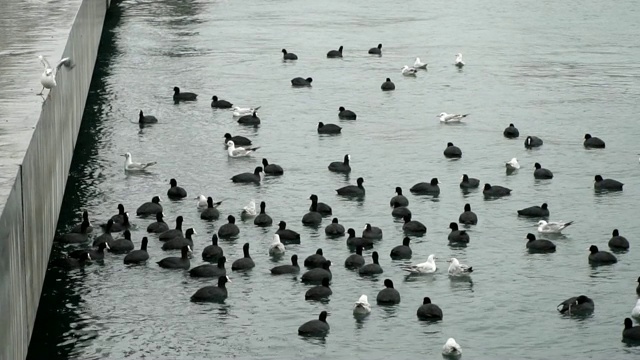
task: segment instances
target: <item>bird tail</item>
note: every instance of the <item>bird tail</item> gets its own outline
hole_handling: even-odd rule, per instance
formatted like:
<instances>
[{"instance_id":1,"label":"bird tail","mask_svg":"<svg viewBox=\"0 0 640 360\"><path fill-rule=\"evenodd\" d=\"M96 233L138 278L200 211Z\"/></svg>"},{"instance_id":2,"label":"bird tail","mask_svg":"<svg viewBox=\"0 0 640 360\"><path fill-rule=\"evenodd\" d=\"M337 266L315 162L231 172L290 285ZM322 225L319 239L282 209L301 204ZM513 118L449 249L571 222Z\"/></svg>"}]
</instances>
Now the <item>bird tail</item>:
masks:
<instances>
[{"instance_id":1,"label":"bird tail","mask_svg":"<svg viewBox=\"0 0 640 360\"><path fill-rule=\"evenodd\" d=\"M473 267L469 267L468 270L469 273L473 272Z\"/></svg>"},{"instance_id":2,"label":"bird tail","mask_svg":"<svg viewBox=\"0 0 640 360\"><path fill-rule=\"evenodd\" d=\"M463 118L468 116L469 115L471 114L469 113L465 114L462 115Z\"/></svg>"},{"instance_id":3,"label":"bird tail","mask_svg":"<svg viewBox=\"0 0 640 360\"><path fill-rule=\"evenodd\" d=\"M153 161L155 162L150 162L145 165L145 168L152 166L157 164L157 162Z\"/></svg>"},{"instance_id":4,"label":"bird tail","mask_svg":"<svg viewBox=\"0 0 640 360\"><path fill-rule=\"evenodd\" d=\"M570 221L564 224L566 225L564 226L565 228L571 225L571 223L572 225L574 221Z\"/></svg>"},{"instance_id":5,"label":"bird tail","mask_svg":"<svg viewBox=\"0 0 640 360\"><path fill-rule=\"evenodd\" d=\"M248 148L248 150L253 151L255 151L259 149L261 147L254 147L252 148Z\"/></svg>"},{"instance_id":6,"label":"bird tail","mask_svg":"<svg viewBox=\"0 0 640 360\"><path fill-rule=\"evenodd\" d=\"M254 111L256 111L260 109L261 107L262 106L258 106L254 108Z\"/></svg>"}]
</instances>

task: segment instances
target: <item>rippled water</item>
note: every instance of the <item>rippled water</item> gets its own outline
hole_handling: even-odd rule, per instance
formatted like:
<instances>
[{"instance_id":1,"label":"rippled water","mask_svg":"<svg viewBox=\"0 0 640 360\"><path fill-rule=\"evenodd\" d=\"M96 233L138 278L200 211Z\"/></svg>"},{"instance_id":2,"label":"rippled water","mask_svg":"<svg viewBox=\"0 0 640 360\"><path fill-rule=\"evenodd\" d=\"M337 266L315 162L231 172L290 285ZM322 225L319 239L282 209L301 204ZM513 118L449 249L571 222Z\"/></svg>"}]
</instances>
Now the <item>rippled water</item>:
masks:
<instances>
[{"instance_id":1,"label":"rippled water","mask_svg":"<svg viewBox=\"0 0 640 360\"><path fill-rule=\"evenodd\" d=\"M225 200L220 213L237 215L250 198L267 202L267 213L302 234L302 245L288 247L283 263L295 252L303 259L320 247L333 262L333 295L328 303L304 302L306 287L293 277L272 277L268 270L277 264L266 253L275 228L262 229L240 221L241 239L221 243L230 263L242 255L242 243L249 242L257 267L248 273L232 273L228 300L222 305L191 304L188 297L211 280L194 280L179 271L160 270L154 262L168 255L154 236L150 240L151 262L145 267L124 267L121 256L108 255L104 263L66 274L50 268L30 349L30 358L206 358L382 358L400 354L404 358L437 358L446 339L453 336L462 345L464 358L485 359L505 358L540 359L569 357L621 359L640 351L621 342L622 322L634 305L639 254L635 248L639 169L636 143L640 66L632 60L640 55L633 26L639 14L634 3L499 1L398 2L176 1L126 1L116 6L108 22L61 215L60 231L75 223L82 208L88 208L95 223L105 222L122 202L130 212L155 195L161 195L170 226L177 215L185 216L185 228L196 228L193 266L201 264L200 252L224 220L211 223L200 220L193 201L167 201L168 179L176 178L192 197L201 193ZM307 211L312 192L331 206L343 225L359 230L368 222L383 229L385 238L376 245L385 274L376 278L363 278L341 266L349 252L343 239L327 240L322 229L304 228L299 220ZM412 239L413 259L409 262L389 260L389 250L402 242L401 223L392 221L388 202L396 186L409 187L438 176L442 191L438 198L408 195L414 218L428 225L428 235ZM535 230L535 220L518 218L515 210L548 201L552 220L576 220L563 237L554 239L559 251L546 256L526 253L524 235ZM617 265L593 268L587 264L588 246L594 243L604 249L614 227L633 242L631 252L620 254ZM365 293L373 304L385 278L391 278L403 297L400 306L384 308L373 305L372 315L360 323L351 316L352 303ZM238 126L227 111L211 110L208 99L214 94L242 106L262 106L260 128ZM448 247L448 223L457 219L467 201L479 216L479 225L470 229L471 243L466 249ZM263 156L285 168L285 176L266 179L261 186L232 185L230 176L252 170ZM514 189L511 197L487 202L479 191L464 195L457 186L462 173ZM591 296L597 305L593 316L580 320L560 317L555 308L563 299L580 294ZM248 136L261 147L252 159L228 159L222 143L224 132ZM297 327L327 309L332 332L324 341L298 338ZM399 266L424 261L431 252L438 256L440 269L434 276L407 278ZM159 161L149 176L124 176L120 154L129 151L139 161ZM415 312L426 295L443 309L445 321L429 324L417 321ZM454 256L475 268L471 281L452 281L446 276L447 258ZM591 179L598 173L626 183L623 193L594 195ZM366 200L359 202L336 197L334 189L352 183L360 176L365 178ZM442 111L472 113L465 125L443 127L434 116ZM325 166L351 153L353 172L347 177L328 172ZM402 78L399 69L417 56L430 65L415 78ZM174 105L171 99L173 85L199 93L199 102ZM586 151L581 144L586 131L607 141L606 151ZM333 137L317 136L317 121L340 123L344 134ZM140 109L159 118L160 124L140 130L134 122ZM450 162L441 155L448 140L463 148L463 159ZM555 172L552 181L535 181L532 175L534 161ZM526 135L537 135L546 141L541 149L527 152L522 145ZM298 76L314 78L311 89L292 89L288 80ZM516 175L506 176L503 162L517 156L523 168ZM336 119L339 105L358 112L357 122ZM135 218L134 241L138 247L149 220ZM520 130L520 140L506 140L501 131L512 121ZM300 56L296 63L282 63L280 50L284 47ZM345 45L343 60L325 59L326 51ZM387 76L397 83L395 92L381 92L379 86ZM467 66L460 72L452 64L456 52L464 53ZM383 43L383 57L366 55L378 43ZM52 258L67 250L55 246Z\"/></svg>"}]
</instances>

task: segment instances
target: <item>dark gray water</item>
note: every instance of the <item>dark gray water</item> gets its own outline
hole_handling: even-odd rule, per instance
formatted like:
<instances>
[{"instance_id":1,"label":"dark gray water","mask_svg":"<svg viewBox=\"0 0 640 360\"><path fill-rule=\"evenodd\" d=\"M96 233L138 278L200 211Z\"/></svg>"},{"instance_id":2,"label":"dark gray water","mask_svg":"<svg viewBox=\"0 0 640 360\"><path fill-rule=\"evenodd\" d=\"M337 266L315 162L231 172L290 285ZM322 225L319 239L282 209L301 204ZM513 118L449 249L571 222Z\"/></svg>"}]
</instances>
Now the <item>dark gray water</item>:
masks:
<instances>
[{"instance_id":1,"label":"dark gray water","mask_svg":"<svg viewBox=\"0 0 640 360\"><path fill-rule=\"evenodd\" d=\"M333 295L327 304L303 301L307 287L291 277L272 277L268 270L277 264L266 253L276 227L264 229L240 221L241 239L221 243L230 263L242 255L242 244L249 241L256 266L250 273L230 273L229 297L223 305L192 304L188 298L208 281L190 279L184 272L159 269L154 262L177 252L163 252L156 237L150 237L151 260L146 267L124 267L121 256L108 255L103 264L66 274L53 268L48 275L29 357L72 358L286 358L379 359L399 354L404 358L438 358L446 339L453 336L462 346L464 358L485 359L505 358L540 359L569 357L623 359L640 351L621 342L622 323L635 304L639 254L634 244L640 230L634 219L638 201L637 99L640 94L640 68L634 60L640 53L633 28L639 13L634 3L451 1L445 3L258 1L126 1L119 5L107 27L61 216L61 231L78 221L80 209L88 209L95 224L106 221L121 202L130 212L155 195L161 195L169 224L179 214L197 231L192 266L201 264L200 252L224 221L202 222L191 198L201 194L224 200L220 213L238 215L250 199L267 202L267 214L302 234L302 245L288 247L282 264L295 252L302 260L320 247L333 262ZM322 231L301 226L312 192L331 206L342 224L359 232L367 221L384 229L384 239L376 245L385 274L365 279L341 267L349 252L344 239L328 240ZM536 231L535 221L516 217L516 209L548 202L552 220L576 221L556 242L555 254L533 255L525 251L525 234ZM389 260L389 250L403 241L402 224L393 221L387 203L398 185L406 191L414 218L428 225L428 235L412 240L413 260L406 262ZM605 249L615 227L632 242L631 251L619 255L617 265L592 268L586 260L591 243ZM448 223L457 219L468 201L481 220L470 230L471 246L461 249L447 246ZM212 94L242 106L262 106L260 128L238 126L228 111L209 108ZM263 156L285 168L285 176L266 179L261 186L232 185L230 176L252 170ZM462 173L514 189L509 198L486 202L479 191L464 195L457 186ZM563 300L581 293L593 298L597 308L592 317L580 320L561 317L554 307ZM248 136L261 147L253 158L229 160L222 144L224 132ZM327 309L332 332L324 341L298 338L296 327ZM384 278L391 278L403 297L400 305L386 309L374 304ZM130 151L136 161L159 161L149 176L125 176L120 155ZM423 262L432 253L440 258L436 275L407 278L400 265ZM425 295L444 310L444 321L433 324L418 322L415 313ZM592 178L596 173L625 182L623 193L594 195ZM361 177L365 178L366 198L360 202L337 197L334 190ZM453 281L445 274L450 256L475 267L470 281ZM410 186L438 176L442 192L438 198L408 195ZM374 307L370 317L360 322L351 317L352 304L365 293ZM325 166L351 153L353 170L349 178L328 172ZM441 125L435 116L442 111L472 113L464 125ZM413 79L400 76L400 68L418 56L430 66ZM170 177L189 191L189 200L172 202L165 198ZM199 94L198 102L174 105L171 98L173 85ZM581 145L586 131L607 141L606 151L587 151ZM317 136L317 121L340 123L344 134L334 137ZM160 124L140 130L134 122L140 109L159 118ZM532 174L535 161L555 172L553 181L535 181ZM462 160L447 161L442 154L448 140L463 148ZM537 135L546 142L540 150L528 151L522 146L526 135ZM134 218L133 242L138 245L150 220ZM292 89L289 80L298 76L314 78L312 89ZM505 140L501 131L512 121L521 131L519 140ZM339 105L358 112L357 122L336 119ZM503 162L517 156L523 168L507 177ZM343 60L325 59L326 51L345 45ZM295 63L282 63L280 50L284 47L301 58ZM384 93L378 88L387 76L397 84L394 92ZM467 66L460 72L452 64L456 53L463 52ZM383 57L367 56L367 49L383 43ZM67 249L55 247L52 257Z\"/></svg>"}]
</instances>

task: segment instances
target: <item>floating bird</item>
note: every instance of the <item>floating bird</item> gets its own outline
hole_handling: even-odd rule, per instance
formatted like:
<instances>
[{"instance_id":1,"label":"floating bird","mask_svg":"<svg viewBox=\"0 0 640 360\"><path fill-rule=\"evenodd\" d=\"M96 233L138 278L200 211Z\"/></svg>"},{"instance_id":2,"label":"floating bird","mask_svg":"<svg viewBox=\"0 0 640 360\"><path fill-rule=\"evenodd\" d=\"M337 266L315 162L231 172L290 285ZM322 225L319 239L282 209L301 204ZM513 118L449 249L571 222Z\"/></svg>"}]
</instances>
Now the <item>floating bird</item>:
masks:
<instances>
[{"instance_id":1,"label":"floating bird","mask_svg":"<svg viewBox=\"0 0 640 360\"><path fill-rule=\"evenodd\" d=\"M178 87L174 87L173 89L174 93L173 98L174 102L177 103L180 101L195 101L198 95L194 93L190 92L181 92L180 88Z\"/></svg>"},{"instance_id":2,"label":"floating bird","mask_svg":"<svg viewBox=\"0 0 640 360\"><path fill-rule=\"evenodd\" d=\"M385 289L381 290L378 294L376 300L379 305L393 305L401 303L401 298L399 293L394 287L392 280L388 279L384 280Z\"/></svg>"},{"instance_id":3,"label":"floating bird","mask_svg":"<svg viewBox=\"0 0 640 360\"><path fill-rule=\"evenodd\" d=\"M368 299L367 295L362 294L360 297L355 303L354 305L353 312L354 316L365 316L371 313L371 307L368 301Z\"/></svg>"},{"instance_id":4,"label":"floating bird","mask_svg":"<svg viewBox=\"0 0 640 360\"><path fill-rule=\"evenodd\" d=\"M228 291L226 287L226 283L230 283L231 281L228 276L224 275L219 277L217 286L206 286L199 289L191 296L190 300L193 302L223 302L228 296Z\"/></svg>"},{"instance_id":5,"label":"floating bird","mask_svg":"<svg viewBox=\"0 0 640 360\"><path fill-rule=\"evenodd\" d=\"M454 338L449 338L443 347L442 351L442 355L445 357L453 358L457 358L461 357L462 353L460 345L456 342Z\"/></svg>"},{"instance_id":6,"label":"floating bird","mask_svg":"<svg viewBox=\"0 0 640 360\"><path fill-rule=\"evenodd\" d=\"M402 245L399 245L393 248L390 253L390 258L394 260L409 259L412 257L412 250L410 247L410 238L408 237L404 237Z\"/></svg>"},{"instance_id":7,"label":"floating bird","mask_svg":"<svg viewBox=\"0 0 640 360\"><path fill-rule=\"evenodd\" d=\"M562 230L571 225L573 221L566 222L566 223L561 221L557 222L548 222L544 220L540 220L537 224L538 225L537 232L545 234L560 234Z\"/></svg>"},{"instance_id":8,"label":"floating bird","mask_svg":"<svg viewBox=\"0 0 640 360\"><path fill-rule=\"evenodd\" d=\"M619 231L618 229L614 229L612 233L612 236L608 243L608 245L611 249L618 250L625 250L629 249L629 241L623 236L619 235Z\"/></svg>"},{"instance_id":9,"label":"floating bird","mask_svg":"<svg viewBox=\"0 0 640 360\"><path fill-rule=\"evenodd\" d=\"M547 203L544 203L540 206L533 206L518 210L517 211L518 215L521 216L525 217L544 218L549 217L549 212Z\"/></svg>"},{"instance_id":10,"label":"floating bird","mask_svg":"<svg viewBox=\"0 0 640 360\"><path fill-rule=\"evenodd\" d=\"M625 318L624 322L625 328L622 333L623 339L626 340L630 340L635 342L640 341L640 326L633 326L633 321L629 318Z\"/></svg>"},{"instance_id":11,"label":"floating bird","mask_svg":"<svg viewBox=\"0 0 640 360\"><path fill-rule=\"evenodd\" d=\"M259 166L255 168L253 173L248 172L235 175L231 178L232 182L237 183L253 183L260 184L262 178L261 174L263 173L263 167Z\"/></svg>"},{"instance_id":12,"label":"floating bird","mask_svg":"<svg viewBox=\"0 0 640 360\"><path fill-rule=\"evenodd\" d=\"M459 53L454 56L456 57L454 65L459 68L462 68L465 64L463 60L462 59L462 53Z\"/></svg>"},{"instance_id":13,"label":"floating bird","mask_svg":"<svg viewBox=\"0 0 640 360\"><path fill-rule=\"evenodd\" d=\"M343 50L343 46L340 46L338 50L330 50L327 54L327 58L342 58L343 56L342 54Z\"/></svg>"},{"instance_id":14,"label":"floating bird","mask_svg":"<svg viewBox=\"0 0 640 360\"><path fill-rule=\"evenodd\" d=\"M286 49L282 49L283 56L283 60L298 60L298 58L296 54L287 52L287 50Z\"/></svg>"},{"instance_id":15,"label":"floating bird","mask_svg":"<svg viewBox=\"0 0 640 360\"><path fill-rule=\"evenodd\" d=\"M437 266L435 262L436 258L434 254L428 255L428 257L426 262L421 263L404 267L403 266L403 270L407 271L414 274L431 274L437 271Z\"/></svg>"},{"instance_id":16,"label":"floating bird","mask_svg":"<svg viewBox=\"0 0 640 360\"><path fill-rule=\"evenodd\" d=\"M458 222L465 225L476 225L478 221L477 215L472 211L471 210L471 206L467 202L464 207L464 211L459 217Z\"/></svg>"},{"instance_id":17,"label":"floating bird","mask_svg":"<svg viewBox=\"0 0 640 360\"><path fill-rule=\"evenodd\" d=\"M36 95L42 95L45 88L49 90L57 86L56 80L55 79L57 72L63 65L71 70L75 66L70 58L68 57L62 59L56 64L55 68L52 68L47 60L44 56L40 55L38 58L42 64L44 68L44 70L41 76L40 81L43 87L40 93Z\"/></svg>"},{"instance_id":18,"label":"floating bird","mask_svg":"<svg viewBox=\"0 0 640 360\"><path fill-rule=\"evenodd\" d=\"M605 142L599 138L597 137L592 137L589 133L585 134L584 139L583 146L586 148L605 148Z\"/></svg>"},{"instance_id":19,"label":"floating bird","mask_svg":"<svg viewBox=\"0 0 640 360\"><path fill-rule=\"evenodd\" d=\"M513 123L510 123L508 127L504 129L503 134L503 136L507 138L512 139L519 137L519 130L515 127Z\"/></svg>"},{"instance_id":20,"label":"floating bird","mask_svg":"<svg viewBox=\"0 0 640 360\"><path fill-rule=\"evenodd\" d=\"M421 62L420 58L418 57L416 57L413 67L416 69L426 69L428 64L426 63Z\"/></svg>"},{"instance_id":21,"label":"floating bird","mask_svg":"<svg viewBox=\"0 0 640 360\"><path fill-rule=\"evenodd\" d=\"M623 186L624 184L616 180L610 179L603 179L601 175L596 175L594 179L594 189L597 190L623 191Z\"/></svg>"},{"instance_id":22,"label":"floating bird","mask_svg":"<svg viewBox=\"0 0 640 360\"><path fill-rule=\"evenodd\" d=\"M125 159L124 168L125 172L143 172L148 170L146 169L158 163L154 161L146 163L141 163L133 162L131 153L127 152L127 153L120 155L126 158Z\"/></svg>"},{"instance_id":23,"label":"floating bird","mask_svg":"<svg viewBox=\"0 0 640 360\"><path fill-rule=\"evenodd\" d=\"M443 112L438 115L435 117L439 118L440 122L447 123L459 123L463 121L461 120L471 114L468 113L466 114L449 114L445 112Z\"/></svg>"},{"instance_id":24,"label":"floating bird","mask_svg":"<svg viewBox=\"0 0 640 360\"><path fill-rule=\"evenodd\" d=\"M160 203L161 201L158 196L154 196L150 202L143 203L136 211L136 215L141 216L155 215L156 214L163 211L163 207Z\"/></svg>"},{"instance_id":25,"label":"floating bird","mask_svg":"<svg viewBox=\"0 0 640 360\"><path fill-rule=\"evenodd\" d=\"M242 213L241 212L241 217L243 220L251 218L256 216L257 214L255 200L252 199L247 206L244 207Z\"/></svg>"},{"instance_id":26,"label":"floating bird","mask_svg":"<svg viewBox=\"0 0 640 360\"><path fill-rule=\"evenodd\" d=\"M414 68L406 65L401 69L402 75L407 76L414 76L414 78L417 74L417 70Z\"/></svg>"},{"instance_id":27,"label":"floating bird","mask_svg":"<svg viewBox=\"0 0 640 360\"><path fill-rule=\"evenodd\" d=\"M441 308L437 305L432 303L430 297L423 297L423 304L418 308L416 313L418 318L421 320L428 320L433 321L442 320L443 314Z\"/></svg>"},{"instance_id":28,"label":"floating bird","mask_svg":"<svg viewBox=\"0 0 640 360\"><path fill-rule=\"evenodd\" d=\"M311 87L311 84L313 80L311 77L306 78L306 79L301 77L297 77L291 80L292 87Z\"/></svg>"},{"instance_id":29,"label":"floating bird","mask_svg":"<svg viewBox=\"0 0 640 360\"><path fill-rule=\"evenodd\" d=\"M638 299L635 306L634 307L631 312L631 316L637 320L640 320L640 299Z\"/></svg>"},{"instance_id":30,"label":"floating bird","mask_svg":"<svg viewBox=\"0 0 640 360\"><path fill-rule=\"evenodd\" d=\"M353 111L345 109L343 106L340 106L339 109L339 119L346 120L356 120L357 118L357 116Z\"/></svg>"},{"instance_id":31,"label":"floating bird","mask_svg":"<svg viewBox=\"0 0 640 360\"><path fill-rule=\"evenodd\" d=\"M271 244L269 248L269 255L272 256L280 256L284 254L285 252L285 247L280 240L280 238L278 234L274 234L273 238L273 242Z\"/></svg>"},{"instance_id":32,"label":"floating bird","mask_svg":"<svg viewBox=\"0 0 640 360\"><path fill-rule=\"evenodd\" d=\"M224 109L228 109L233 107L233 104L228 101L221 99L219 99L215 94L212 98L211 107L214 108Z\"/></svg>"},{"instance_id":33,"label":"floating bird","mask_svg":"<svg viewBox=\"0 0 640 360\"><path fill-rule=\"evenodd\" d=\"M341 173L348 173L351 171L350 162L351 157L347 153L344 157L342 162L338 161L334 162L331 162L328 167L329 171Z\"/></svg>"},{"instance_id":34,"label":"floating bird","mask_svg":"<svg viewBox=\"0 0 640 360\"><path fill-rule=\"evenodd\" d=\"M473 273L473 268L467 265L459 263L458 259L454 258L452 258L447 261L451 263L448 269L448 274L451 276L462 276L469 275L472 271Z\"/></svg>"},{"instance_id":35,"label":"floating bird","mask_svg":"<svg viewBox=\"0 0 640 360\"><path fill-rule=\"evenodd\" d=\"M542 168L541 164L540 164L536 162L534 165L535 168L534 173L534 178L537 179L552 179L553 177L553 173L549 170L545 168Z\"/></svg>"},{"instance_id":36,"label":"floating bird","mask_svg":"<svg viewBox=\"0 0 640 360\"><path fill-rule=\"evenodd\" d=\"M167 192L167 196L172 200L179 199L187 197L187 193L185 189L177 185L177 181L173 178L171 179L170 180L170 188Z\"/></svg>"},{"instance_id":37,"label":"floating bird","mask_svg":"<svg viewBox=\"0 0 640 360\"><path fill-rule=\"evenodd\" d=\"M475 178L469 178L467 174L463 174L461 178L461 183L460 181L459 187L462 189L471 189L478 188L480 183L479 179Z\"/></svg>"},{"instance_id":38,"label":"floating bird","mask_svg":"<svg viewBox=\"0 0 640 360\"><path fill-rule=\"evenodd\" d=\"M526 247L530 252L542 252L547 253L556 251L556 246L551 241L544 239L536 239L534 234L529 233L526 237L527 242Z\"/></svg>"},{"instance_id":39,"label":"floating bird","mask_svg":"<svg viewBox=\"0 0 640 360\"><path fill-rule=\"evenodd\" d=\"M257 116L257 112L255 110L252 114L248 114L240 117L237 122L240 124L245 125L259 125L261 122L260 117Z\"/></svg>"},{"instance_id":40,"label":"floating bird","mask_svg":"<svg viewBox=\"0 0 640 360\"><path fill-rule=\"evenodd\" d=\"M233 117L237 117L237 118L248 115L251 115L261 108L261 106L258 106L254 108L247 108L237 107L237 106L232 108L233 113ZM238 145L245 145L247 144L242 144L238 143Z\"/></svg>"},{"instance_id":41,"label":"floating bird","mask_svg":"<svg viewBox=\"0 0 640 360\"><path fill-rule=\"evenodd\" d=\"M151 124L159 122L155 116L148 115L144 115L143 111L141 109L139 112L139 119L138 123L141 124Z\"/></svg>"},{"instance_id":42,"label":"floating bird","mask_svg":"<svg viewBox=\"0 0 640 360\"><path fill-rule=\"evenodd\" d=\"M382 55L381 51L382 45L383 44L378 44L377 47L371 48L368 50L368 54L377 55Z\"/></svg>"},{"instance_id":43,"label":"floating bird","mask_svg":"<svg viewBox=\"0 0 640 360\"><path fill-rule=\"evenodd\" d=\"M514 157L509 161L505 163L505 168L506 166L507 170L515 170L520 169L520 165L517 160L518 159Z\"/></svg>"},{"instance_id":44,"label":"floating bird","mask_svg":"<svg viewBox=\"0 0 640 360\"><path fill-rule=\"evenodd\" d=\"M466 231L467 230L459 230L458 225L457 223L453 222L452 221L449 225L449 229L451 229L451 231L448 236L448 241L454 243L460 243L465 244L470 242L470 238Z\"/></svg>"},{"instance_id":45,"label":"floating bird","mask_svg":"<svg viewBox=\"0 0 640 360\"><path fill-rule=\"evenodd\" d=\"M395 84L389 79L391 78L386 78L386 80L381 86L382 91L390 91L395 90Z\"/></svg>"},{"instance_id":46,"label":"floating bird","mask_svg":"<svg viewBox=\"0 0 640 360\"><path fill-rule=\"evenodd\" d=\"M318 320L312 320L305 323L298 328L298 333L300 336L311 337L322 337L326 336L330 329L329 325L326 321L327 315L328 315L326 311L322 311L319 316Z\"/></svg>"},{"instance_id":47,"label":"floating bird","mask_svg":"<svg viewBox=\"0 0 640 360\"><path fill-rule=\"evenodd\" d=\"M570 315L588 315L594 311L594 304L593 300L584 295L581 295L576 297L572 297L564 301L557 306L557 309L560 313Z\"/></svg>"},{"instance_id":48,"label":"floating bird","mask_svg":"<svg viewBox=\"0 0 640 360\"><path fill-rule=\"evenodd\" d=\"M358 177L356 181L357 185L348 185L341 188L334 190L336 191L338 195L347 196L364 196L366 192L364 187L363 186L364 179L362 177Z\"/></svg>"},{"instance_id":49,"label":"floating bird","mask_svg":"<svg viewBox=\"0 0 640 360\"><path fill-rule=\"evenodd\" d=\"M323 122L319 122L318 124L317 131L320 134L340 134L342 129L340 126L333 124L324 124Z\"/></svg>"},{"instance_id":50,"label":"floating bird","mask_svg":"<svg viewBox=\"0 0 640 360\"><path fill-rule=\"evenodd\" d=\"M235 147L235 145L233 141L228 141L227 143L228 149L227 147L228 156L234 158L240 157L244 157L248 156L259 148L260 147L246 147L248 148L240 147Z\"/></svg>"},{"instance_id":51,"label":"floating bird","mask_svg":"<svg viewBox=\"0 0 640 360\"><path fill-rule=\"evenodd\" d=\"M305 293L305 300L321 300L328 299L332 295L332 291L330 287L330 283L329 278L326 277L322 279L321 284L310 289Z\"/></svg>"},{"instance_id":52,"label":"floating bird","mask_svg":"<svg viewBox=\"0 0 640 360\"><path fill-rule=\"evenodd\" d=\"M395 190L396 195L390 199L390 205L391 207L404 206L408 206L409 202L407 198L403 195L402 188L400 187L396 187Z\"/></svg>"},{"instance_id":53,"label":"floating bird","mask_svg":"<svg viewBox=\"0 0 640 360\"><path fill-rule=\"evenodd\" d=\"M247 138L242 136L233 136L229 133L225 133L224 138L225 138L224 143L226 147L226 145L228 141L233 141L235 146L236 145L243 146L248 146L252 145L252 141Z\"/></svg>"},{"instance_id":54,"label":"floating bird","mask_svg":"<svg viewBox=\"0 0 640 360\"><path fill-rule=\"evenodd\" d=\"M265 174L272 175L281 175L285 174L283 169L280 165L274 164L270 164L266 158L262 158L263 169L265 173Z\"/></svg>"},{"instance_id":55,"label":"floating bird","mask_svg":"<svg viewBox=\"0 0 640 360\"><path fill-rule=\"evenodd\" d=\"M291 264L280 265L273 268L269 271L274 275L291 274L296 274L300 272L300 267L298 263L298 256L295 254L291 256Z\"/></svg>"},{"instance_id":56,"label":"floating bird","mask_svg":"<svg viewBox=\"0 0 640 360\"><path fill-rule=\"evenodd\" d=\"M489 183L485 183L483 191L483 195L488 198L493 197L498 198L496 197L509 196L512 190L498 185L493 186Z\"/></svg>"},{"instance_id":57,"label":"floating bird","mask_svg":"<svg viewBox=\"0 0 640 360\"><path fill-rule=\"evenodd\" d=\"M604 251L599 251L598 246L592 245L587 249L591 252L588 257L589 263L593 265L604 265L613 264L617 262L617 258L612 254L608 252Z\"/></svg>"},{"instance_id":58,"label":"floating bird","mask_svg":"<svg viewBox=\"0 0 640 360\"><path fill-rule=\"evenodd\" d=\"M525 148L529 149L542 146L543 144L543 140L535 136L527 136L524 143Z\"/></svg>"},{"instance_id":59,"label":"floating bird","mask_svg":"<svg viewBox=\"0 0 640 360\"><path fill-rule=\"evenodd\" d=\"M456 146L451 142L448 142L446 147L443 153L446 158L461 158L462 154L462 152L460 148Z\"/></svg>"}]
</instances>

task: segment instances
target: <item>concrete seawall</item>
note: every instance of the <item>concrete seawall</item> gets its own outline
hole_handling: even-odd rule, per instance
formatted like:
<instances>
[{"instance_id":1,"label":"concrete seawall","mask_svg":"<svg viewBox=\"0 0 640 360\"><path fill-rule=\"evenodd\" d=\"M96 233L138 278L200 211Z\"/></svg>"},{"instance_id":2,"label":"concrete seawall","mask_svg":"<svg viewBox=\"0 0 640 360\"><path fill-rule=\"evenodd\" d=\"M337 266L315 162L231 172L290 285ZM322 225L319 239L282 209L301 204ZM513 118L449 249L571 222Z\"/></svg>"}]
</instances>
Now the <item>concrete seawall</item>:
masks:
<instances>
[{"instance_id":1,"label":"concrete seawall","mask_svg":"<svg viewBox=\"0 0 640 360\"><path fill-rule=\"evenodd\" d=\"M76 7L65 14L55 13L61 19L53 24L47 24L48 17L34 20L28 25L51 35L60 37L59 47L46 54L53 67L60 57L72 57L76 66L72 69L61 68L56 77L57 87L52 89L44 104L34 106L35 93L39 91L39 75L42 71L36 58L43 50L35 39L32 44L0 38L0 46L3 41L9 43L9 50L2 50L3 61L11 62L10 56L18 56L22 59L35 59L34 63L15 69L0 68L0 83L5 94L0 95L0 360L22 359L26 357L46 270L70 166L93 72L105 16L111 0L76 0L63 5ZM34 2L18 0L11 3L0 4L0 32L20 21L20 11L10 12L18 7L34 6ZM57 6L44 1L36 6ZM13 80L13 88L3 82ZM52 31L52 25L60 28Z\"/></svg>"}]
</instances>

